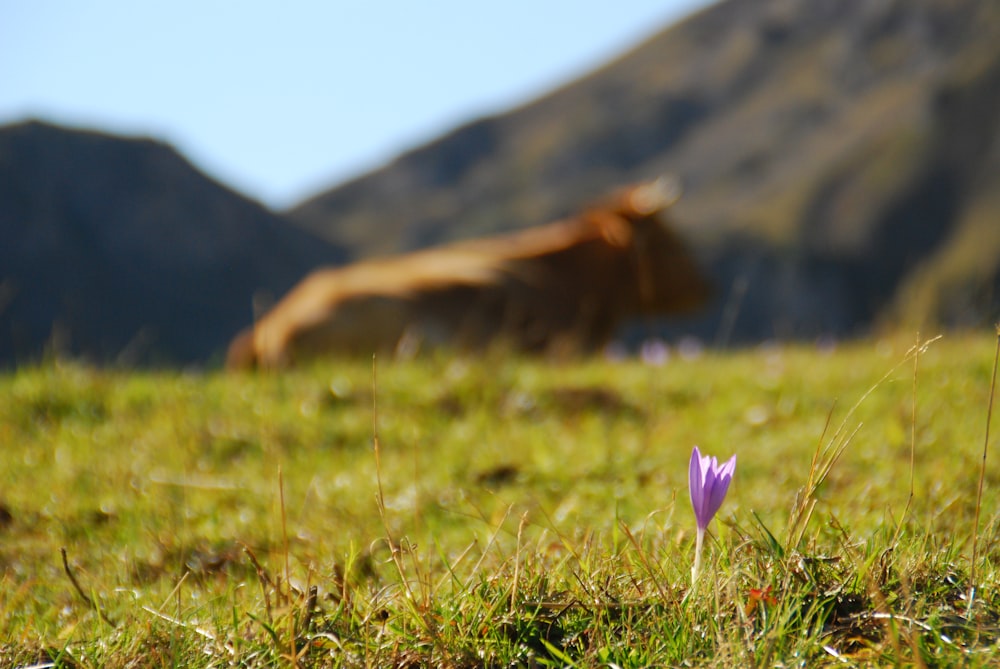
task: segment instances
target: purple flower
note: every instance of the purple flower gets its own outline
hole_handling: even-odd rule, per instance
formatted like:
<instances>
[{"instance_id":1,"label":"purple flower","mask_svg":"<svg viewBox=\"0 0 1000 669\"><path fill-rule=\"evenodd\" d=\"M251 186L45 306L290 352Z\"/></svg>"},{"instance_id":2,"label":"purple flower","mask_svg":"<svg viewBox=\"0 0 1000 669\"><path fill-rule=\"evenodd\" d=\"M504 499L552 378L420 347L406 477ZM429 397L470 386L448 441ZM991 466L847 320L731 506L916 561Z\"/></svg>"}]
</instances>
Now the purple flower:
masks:
<instances>
[{"instance_id":1,"label":"purple flower","mask_svg":"<svg viewBox=\"0 0 1000 669\"><path fill-rule=\"evenodd\" d=\"M732 456L727 462L720 466L715 456L702 456L696 445L692 453L689 468L689 492L697 523L696 548L695 560L692 569L692 582L696 581L701 565L701 558L705 532L708 525L721 506L735 471L736 455Z\"/></svg>"},{"instance_id":2,"label":"purple flower","mask_svg":"<svg viewBox=\"0 0 1000 669\"><path fill-rule=\"evenodd\" d=\"M726 495L735 470L736 460L735 454L729 461L720 466L715 456L702 456L696 445L692 453L689 468L689 484L690 496L699 529L703 531L717 512L721 505Z\"/></svg>"}]
</instances>

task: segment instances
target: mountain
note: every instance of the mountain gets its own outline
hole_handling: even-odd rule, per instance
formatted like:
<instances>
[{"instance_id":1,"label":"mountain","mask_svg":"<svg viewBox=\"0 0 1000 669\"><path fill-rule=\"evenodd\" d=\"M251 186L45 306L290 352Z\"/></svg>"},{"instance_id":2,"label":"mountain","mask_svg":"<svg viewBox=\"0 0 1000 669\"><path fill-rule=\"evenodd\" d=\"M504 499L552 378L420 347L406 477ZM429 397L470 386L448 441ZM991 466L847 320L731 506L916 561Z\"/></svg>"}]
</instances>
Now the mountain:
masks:
<instances>
[{"instance_id":1,"label":"mountain","mask_svg":"<svg viewBox=\"0 0 1000 669\"><path fill-rule=\"evenodd\" d=\"M36 359L46 351L71 354L102 362L188 364L220 359L230 336L253 320L252 298L263 291L279 296L314 265L343 262L345 254L334 245L288 225L281 217L208 178L167 145L147 139L129 139L33 122L0 127L0 327L0 366Z\"/></svg>"},{"instance_id":2,"label":"mountain","mask_svg":"<svg viewBox=\"0 0 1000 669\"><path fill-rule=\"evenodd\" d=\"M681 326L715 342L862 334L884 324L974 326L1000 315L1000 3L977 0L730 0L720 2L661 32L612 63L523 107L472 122L405 154L384 167L311 198L286 213L294 223L347 249L353 258L397 252L537 224L558 217L615 186L667 172L678 174L686 186L676 217L718 285L718 299L704 318Z\"/></svg>"}]
</instances>

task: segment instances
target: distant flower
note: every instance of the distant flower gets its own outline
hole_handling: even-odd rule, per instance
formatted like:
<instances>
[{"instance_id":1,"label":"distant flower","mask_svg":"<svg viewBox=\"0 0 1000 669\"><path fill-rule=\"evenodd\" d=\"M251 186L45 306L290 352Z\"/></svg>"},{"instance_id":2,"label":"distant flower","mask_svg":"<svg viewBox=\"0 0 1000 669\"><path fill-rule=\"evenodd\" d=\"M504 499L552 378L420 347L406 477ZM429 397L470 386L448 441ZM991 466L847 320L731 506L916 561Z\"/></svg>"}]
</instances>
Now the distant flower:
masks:
<instances>
[{"instance_id":1,"label":"distant flower","mask_svg":"<svg viewBox=\"0 0 1000 669\"><path fill-rule=\"evenodd\" d=\"M736 455L732 456L727 462L720 466L715 456L702 456L696 445L692 453L689 468L689 486L690 496L697 522L696 552L694 564L692 568L692 583L696 580L700 571L702 551L705 531L710 522L720 508L734 474L736 463Z\"/></svg>"},{"instance_id":2,"label":"distant flower","mask_svg":"<svg viewBox=\"0 0 1000 669\"><path fill-rule=\"evenodd\" d=\"M685 360L693 360L699 358L702 354L704 350L704 345L698 338L691 336L684 336L678 343L677 347L680 357Z\"/></svg>"},{"instance_id":3,"label":"distant flower","mask_svg":"<svg viewBox=\"0 0 1000 669\"><path fill-rule=\"evenodd\" d=\"M657 339L650 339L643 342L640 348L640 357L643 363L652 366L661 366L667 363L670 356L670 352L668 346L663 340Z\"/></svg>"}]
</instances>

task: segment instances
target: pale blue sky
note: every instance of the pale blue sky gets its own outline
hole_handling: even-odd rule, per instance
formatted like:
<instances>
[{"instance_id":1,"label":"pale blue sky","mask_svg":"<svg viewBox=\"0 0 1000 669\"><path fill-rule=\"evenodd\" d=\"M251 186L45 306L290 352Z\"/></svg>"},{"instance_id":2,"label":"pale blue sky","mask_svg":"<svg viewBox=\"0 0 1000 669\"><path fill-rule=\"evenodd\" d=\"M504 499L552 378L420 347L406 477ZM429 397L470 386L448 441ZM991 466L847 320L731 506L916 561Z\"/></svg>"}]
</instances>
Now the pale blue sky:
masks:
<instances>
[{"instance_id":1,"label":"pale blue sky","mask_svg":"<svg viewBox=\"0 0 1000 669\"><path fill-rule=\"evenodd\" d=\"M0 0L0 124L35 116L64 124L156 137L171 142L205 172L244 193L279 209L371 168L463 122L519 105L602 64L658 30L707 4L708 0L509 0L493 3L442 1L409 2L213 0Z\"/></svg>"}]
</instances>

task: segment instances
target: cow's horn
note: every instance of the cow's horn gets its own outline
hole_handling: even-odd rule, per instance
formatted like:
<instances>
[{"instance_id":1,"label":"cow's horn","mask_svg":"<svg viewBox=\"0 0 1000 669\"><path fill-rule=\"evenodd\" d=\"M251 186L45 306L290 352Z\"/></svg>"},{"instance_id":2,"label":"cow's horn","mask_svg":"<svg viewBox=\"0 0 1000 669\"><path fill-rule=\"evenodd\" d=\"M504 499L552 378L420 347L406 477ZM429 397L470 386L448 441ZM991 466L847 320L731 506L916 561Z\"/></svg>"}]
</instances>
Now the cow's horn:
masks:
<instances>
[{"instance_id":1,"label":"cow's horn","mask_svg":"<svg viewBox=\"0 0 1000 669\"><path fill-rule=\"evenodd\" d=\"M637 213L648 215L664 209L672 205L680 198L682 190L680 182L676 176L664 176L636 188L630 198L630 204Z\"/></svg>"}]
</instances>

